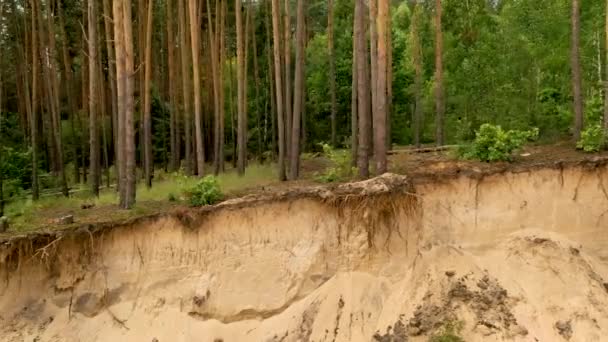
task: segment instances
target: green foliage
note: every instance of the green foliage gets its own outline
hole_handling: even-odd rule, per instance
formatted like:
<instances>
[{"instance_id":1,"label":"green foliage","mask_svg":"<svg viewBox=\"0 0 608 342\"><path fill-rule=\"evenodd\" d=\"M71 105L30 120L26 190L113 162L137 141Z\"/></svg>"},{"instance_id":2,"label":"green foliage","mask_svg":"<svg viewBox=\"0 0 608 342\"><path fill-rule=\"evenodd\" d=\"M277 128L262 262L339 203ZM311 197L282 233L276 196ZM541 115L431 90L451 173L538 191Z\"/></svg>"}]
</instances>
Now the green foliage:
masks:
<instances>
[{"instance_id":1,"label":"green foliage","mask_svg":"<svg viewBox=\"0 0 608 342\"><path fill-rule=\"evenodd\" d=\"M499 126L484 123L476 133L475 140L469 145L464 146L460 152L461 157L468 159L475 159L488 162L499 161L510 161L512 152L520 147L529 140L535 140L538 136L538 129L527 131L512 130L506 131Z\"/></svg>"},{"instance_id":2,"label":"green foliage","mask_svg":"<svg viewBox=\"0 0 608 342\"><path fill-rule=\"evenodd\" d=\"M588 128L581 132L581 139L577 143L577 148L582 150L588 153L599 152L603 144L604 140L603 132L602 127L598 124L592 124Z\"/></svg>"},{"instance_id":3,"label":"green foliage","mask_svg":"<svg viewBox=\"0 0 608 342\"><path fill-rule=\"evenodd\" d=\"M332 148L329 144L321 143L320 146L322 146L324 156L331 160L333 165L327 169L322 173L318 173L314 176L316 181L324 183L329 183L348 180L350 178L354 175L355 171L352 165L352 156L350 150L337 150Z\"/></svg>"},{"instance_id":4,"label":"green foliage","mask_svg":"<svg viewBox=\"0 0 608 342\"><path fill-rule=\"evenodd\" d=\"M461 332L465 324L461 321L451 321L453 322L448 322L444 324L440 331L434 334L430 337L429 342L466 342L460 335Z\"/></svg>"},{"instance_id":5,"label":"green foliage","mask_svg":"<svg viewBox=\"0 0 608 342\"><path fill-rule=\"evenodd\" d=\"M200 206L211 205L216 203L222 199L222 193L220 189L219 183L216 177L212 176L207 176L202 179L193 187L188 191L189 203L193 206Z\"/></svg>"}]
</instances>

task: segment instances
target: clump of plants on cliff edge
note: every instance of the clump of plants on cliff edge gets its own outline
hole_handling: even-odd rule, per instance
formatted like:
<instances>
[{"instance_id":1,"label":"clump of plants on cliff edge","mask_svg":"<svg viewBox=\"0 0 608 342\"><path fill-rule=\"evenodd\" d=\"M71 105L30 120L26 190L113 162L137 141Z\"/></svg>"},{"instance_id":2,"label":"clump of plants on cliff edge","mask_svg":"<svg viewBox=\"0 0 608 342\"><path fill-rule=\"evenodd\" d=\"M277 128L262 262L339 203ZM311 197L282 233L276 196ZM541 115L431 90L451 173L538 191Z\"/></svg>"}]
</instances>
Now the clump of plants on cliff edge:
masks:
<instances>
[{"instance_id":1,"label":"clump of plants on cliff edge","mask_svg":"<svg viewBox=\"0 0 608 342\"><path fill-rule=\"evenodd\" d=\"M219 183L216 177L212 176L206 176L199 181L191 188L185 192L186 196L189 200L190 206L198 206L211 205L216 203L222 199L223 195L221 191Z\"/></svg>"},{"instance_id":2,"label":"clump of plants on cliff edge","mask_svg":"<svg viewBox=\"0 0 608 342\"><path fill-rule=\"evenodd\" d=\"M487 162L504 161L510 161L514 151L522 147L527 142L537 140L539 132L538 127L528 131L512 130L504 131L500 125L483 124L476 133L475 138L472 143L462 146L459 150L459 156L464 159L473 159Z\"/></svg>"}]
</instances>

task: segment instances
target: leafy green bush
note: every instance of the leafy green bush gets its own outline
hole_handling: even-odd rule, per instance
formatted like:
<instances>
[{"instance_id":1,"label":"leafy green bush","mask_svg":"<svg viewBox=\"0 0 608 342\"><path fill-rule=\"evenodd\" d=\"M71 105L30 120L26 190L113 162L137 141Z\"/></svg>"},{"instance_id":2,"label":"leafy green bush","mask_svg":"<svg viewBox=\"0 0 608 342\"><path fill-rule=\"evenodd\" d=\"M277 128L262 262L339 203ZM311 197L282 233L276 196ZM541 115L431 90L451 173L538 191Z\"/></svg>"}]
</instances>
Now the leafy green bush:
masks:
<instances>
[{"instance_id":1,"label":"leafy green bush","mask_svg":"<svg viewBox=\"0 0 608 342\"><path fill-rule=\"evenodd\" d=\"M453 322L448 322L444 324L440 331L434 334L430 337L429 342L466 342L463 338L459 336L463 328L463 322L459 321L455 321Z\"/></svg>"},{"instance_id":2,"label":"leafy green bush","mask_svg":"<svg viewBox=\"0 0 608 342\"><path fill-rule=\"evenodd\" d=\"M475 159L488 162L499 161L507 161L511 160L511 155L513 151L519 148L528 141L537 139L539 131L535 128L529 131L510 130L505 132L500 126L489 124L483 124L476 133L475 139L471 144L463 146L459 151L460 156L465 159Z\"/></svg>"},{"instance_id":3,"label":"leafy green bush","mask_svg":"<svg viewBox=\"0 0 608 342\"><path fill-rule=\"evenodd\" d=\"M206 176L195 184L188 192L187 195L189 198L190 205L194 206L198 206L211 205L217 203L223 197L217 178L213 176Z\"/></svg>"},{"instance_id":4,"label":"leafy green bush","mask_svg":"<svg viewBox=\"0 0 608 342\"><path fill-rule=\"evenodd\" d=\"M604 139L603 134L602 128L599 124L595 124L588 127L588 128L581 132L581 139L577 143L577 148L589 153L595 152L599 152L603 144Z\"/></svg>"},{"instance_id":5,"label":"leafy green bush","mask_svg":"<svg viewBox=\"0 0 608 342\"><path fill-rule=\"evenodd\" d=\"M318 145L323 147L323 154L333 162L333 166L328 168L322 173L317 173L315 176L315 180L325 183L330 183L349 179L355 173L352 164L352 156L350 150L335 150L328 144L322 143Z\"/></svg>"}]
</instances>

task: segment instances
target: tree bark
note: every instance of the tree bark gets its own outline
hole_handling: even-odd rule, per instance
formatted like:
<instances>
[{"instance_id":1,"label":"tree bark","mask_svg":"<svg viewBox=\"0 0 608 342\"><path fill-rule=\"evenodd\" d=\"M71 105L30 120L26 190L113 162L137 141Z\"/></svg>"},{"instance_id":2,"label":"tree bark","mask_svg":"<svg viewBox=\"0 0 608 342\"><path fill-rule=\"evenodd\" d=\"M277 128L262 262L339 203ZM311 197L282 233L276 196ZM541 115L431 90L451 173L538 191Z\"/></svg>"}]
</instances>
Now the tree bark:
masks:
<instances>
[{"instance_id":1,"label":"tree bark","mask_svg":"<svg viewBox=\"0 0 608 342\"><path fill-rule=\"evenodd\" d=\"M357 21L353 20L353 32L352 65L351 71L352 75L351 86L351 150L352 166L357 167L358 145L358 107L358 83L357 40L358 40L355 34Z\"/></svg>"},{"instance_id":2,"label":"tree bark","mask_svg":"<svg viewBox=\"0 0 608 342\"><path fill-rule=\"evenodd\" d=\"M377 99L378 93L377 95L378 61L378 41L377 22L376 24L378 13L378 0L369 0L369 38L370 50L369 48L370 59L369 66L370 64L371 94L371 110L372 120L370 123L370 127L373 135L373 129L376 123L373 119L377 116L376 112L378 108ZM372 144L375 142L373 139Z\"/></svg>"},{"instance_id":3,"label":"tree bark","mask_svg":"<svg viewBox=\"0 0 608 342\"><path fill-rule=\"evenodd\" d=\"M435 95L436 117L436 144L441 147L444 143L444 121L445 109L443 73L443 44L442 21L442 5L441 0L436 0L435 27Z\"/></svg>"},{"instance_id":4,"label":"tree bark","mask_svg":"<svg viewBox=\"0 0 608 342\"><path fill-rule=\"evenodd\" d=\"M189 0L189 14L192 51L193 78L194 80L194 95L195 131L196 156L197 164L197 171L199 176L204 176L204 160L205 162L204 152L202 122L202 115L201 111L202 107L201 98L201 88L200 69L199 58L200 54L199 47L200 39L199 35L200 27L198 19L198 12L196 0Z\"/></svg>"},{"instance_id":5,"label":"tree bark","mask_svg":"<svg viewBox=\"0 0 608 342\"><path fill-rule=\"evenodd\" d=\"M357 164L360 178L365 178L369 177L369 168L370 132L370 92L367 67L368 63L366 56L365 20L365 4L364 0L356 0L355 7L355 34L357 54L356 60L357 66L357 84L359 135L358 153Z\"/></svg>"},{"instance_id":6,"label":"tree bark","mask_svg":"<svg viewBox=\"0 0 608 342\"><path fill-rule=\"evenodd\" d=\"M245 171L246 147L246 97L245 62L245 49L242 13L242 5L241 0L235 0L236 33L237 43L237 148L238 152L237 161L237 170L239 175L243 175Z\"/></svg>"},{"instance_id":7,"label":"tree bark","mask_svg":"<svg viewBox=\"0 0 608 342\"><path fill-rule=\"evenodd\" d=\"M180 154L178 141L180 138L178 124L179 126L175 87L177 87L175 69L176 68L174 59L175 53L175 46L173 26L173 13L172 0L166 0L166 17L167 39L167 48L168 70L169 77L168 81L169 85L170 119L170 145L171 155L170 170L174 172L179 170Z\"/></svg>"},{"instance_id":8,"label":"tree bark","mask_svg":"<svg viewBox=\"0 0 608 342\"><path fill-rule=\"evenodd\" d=\"M572 25L571 50L572 85L573 89L574 122L574 140L579 141L583 127L583 109L582 86L582 82L580 58L580 0L572 0L572 15L571 19Z\"/></svg>"},{"instance_id":9,"label":"tree bark","mask_svg":"<svg viewBox=\"0 0 608 342\"><path fill-rule=\"evenodd\" d=\"M328 0L328 24L327 29L328 45L328 49L330 72L329 76L330 82L331 111L331 144L335 149L337 146L337 106L336 83L335 58L334 39L334 5L333 0Z\"/></svg>"},{"instance_id":10,"label":"tree bark","mask_svg":"<svg viewBox=\"0 0 608 342\"><path fill-rule=\"evenodd\" d=\"M32 54L32 89L31 94L32 98L31 103L32 111L31 109L30 126L31 130L30 134L32 151L32 199L36 202L39 198L38 167L37 151L38 121L36 114L38 110L38 56L38 41L36 33L37 27L36 23L37 11L37 0L31 0L31 38L32 46L31 50Z\"/></svg>"},{"instance_id":11,"label":"tree bark","mask_svg":"<svg viewBox=\"0 0 608 342\"><path fill-rule=\"evenodd\" d=\"M603 117L604 139L604 145L607 146L608 132L608 48L606 50L606 64L605 69L604 92L604 110ZM607 48L608 46L608 0L606 0L605 23L605 37L606 41L605 41Z\"/></svg>"},{"instance_id":12,"label":"tree bark","mask_svg":"<svg viewBox=\"0 0 608 342\"><path fill-rule=\"evenodd\" d=\"M278 144L279 156L278 160L279 174L279 181L286 181L285 158L285 126L283 110L284 104L281 71L280 27L279 22L280 13L279 4L279 0L272 0L272 15L274 51L275 79L276 100L277 108L278 130Z\"/></svg>"},{"instance_id":13,"label":"tree bark","mask_svg":"<svg viewBox=\"0 0 608 342\"><path fill-rule=\"evenodd\" d=\"M297 5L296 54L295 76L294 89L294 96L292 130L291 136L290 173L290 179L294 180L299 177L299 173L301 134L301 122L303 106L303 94L305 70L305 59L306 55L305 46L305 37L306 33L305 22L305 4L306 0L298 0Z\"/></svg>"},{"instance_id":14,"label":"tree bark","mask_svg":"<svg viewBox=\"0 0 608 342\"><path fill-rule=\"evenodd\" d=\"M291 139L290 139L292 123L292 96L291 91L292 87L291 68L291 25L290 4L290 0L284 0L283 25L283 43L284 53L283 57L284 63L284 112L285 116L284 120L285 128L284 134L285 144L285 155L288 160L290 156L290 151L289 147Z\"/></svg>"},{"instance_id":15,"label":"tree bark","mask_svg":"<svg viewBox=\"0 0 608 342\"><path fill-rule=\"evenodd\" d=\"M214 127L213 141L214 155L214 163L213 167L215 175L219 174L220 168L220 163L219 159L220 155L219 151L221 134L220 133L220 117L219 86L220 82L219 78L218 67L219 52L217 35L219 26L219 0L216 0L216 9L215 28L212 21L212 14L210 2L209 0L206 1L208 28L209 39L211 62L211 73L213 93Z\"/></svg>"},{"instance_id":16,"label":"tree bark","mask_svg":"<svg viewBox=\"0 0 608 342\"><path fill-rule=\"evenodd\" d=\"M257 142L258 147L257 152L259 163L262 164L263 162L263 142L262 137L261 118L260 101L261 97L260 90L260 81L258 59L258 55L257 40L255 28L255 13L252 14L253 17L250 20L254 25L250 25L251 29L250 31L252 43L253 55L254 78L255 86L255 99L254 106L256 114ZM254 4L249 4L250 9ZM254 11L250 11L250 13Z\"/></svg>"},{"instance_id":17,"label":"tree bark","mask_svg":"<svg viewBox=\"0 0 608 342\"><path fill-rule=\"evenodd\" d=\"M422 52L419 34L420 16L420 12L421 10L420 5L416 4L414 6L411 25L411 41L413 53L413 62L415 70L414 94L415 98L415 108L413 124L414 136L414 144L418 149L421 144L421 130L423 126L423 101L422 97L423 77L423 69Z\"/></svg>"},{"instance_id":18,"label":"tree bark","mask_svg":"<svg viewBox=\"0 0 608 342\"><path fill-rule=\"evenodd\" d=\"M389 14L389 4L388 0L378 0L377 31L378 36L377 55L377 85L376 83L377 108L374 112L374 144L376 167L376 174L382 174L386 173L388 168L387 163L387 90L388 60L387 55L388 35L387 31L388 25L387 18Z\"/></svg>"},{"instance_id":19,"label":"tree bark","mask_svg":"<svg viewBox=\"0 0 608 342\"><path fill-rule=\"evenodd\" d=\"M90 149L90 168L91 190L94 196L99 197L100 175L100 149L99 140L98 117L97 109L99 105L97 101L98 99L98 62L97 39L97 12L95 0L87 0L88 26L88 36L87 40L88 46L88 57L89 61L88 65L89 79L89 137L90 141L89 145Z\"/></svg>"},{"instance_id":20,"label":"tree bark","mask_svg":"<svg viewBox=\"0 0 608 342\"><path fill-rule=\"evenodd\" d=\"M132 26L131 0L125 0L123 13L124 17L123 21L124 27L124 45L126 61L126 92L125 125L125 147L126 165L125 208L129 209L134 206L136 197L136 175L135 152L134 112L134 77L135 73L134 66L134 50Z\"/></svg>"},{"instance_id":21,"label":"tree bark","mask_svg":"<svg viewBox=\"0 0 608 342\"><path fill-rule=\"evenodd\" d=\"M61 1L56 1L57 6L62 46L63 74L65 83L66 99L67 97L69 111L72 142L72 148L74 167L74 182L79 183L80 181L80 174L78 160L78 152L75 122L78 111L76 103L73 94L75 90L73 73L71 67L71 60L68 53L67 35L65 29L66 28L64 14L62 10Z\"/></svg>"},{"instance_id":22,"label":"tree bark","mask_svg":"<svg viewBox=\"0 0 608 342\"><path fill-rule=\"evenodd\" d=\"M186 173L191 174L193 173L191 131L191 104L190 100L191 90L189 72L190 66L189 55L191 52L188 48L186 33L187 24L184 6L184 0L178 0L178 7L179 25L181 65L182 91L182 102L184 122L185 145Z\"/></svg>"},{"instance_id":23,"label":"tree bark","mask_svg":"<svg viewBox=\"0 0 608 342\"><path fill-rule=\"evenodd\" d=\"M152 38L153 8L154 0L149 0L147 7L146 25L145 54L145 58L144 95L143 121L144 131L144 176L147 188L152 188L153 169L154 167L152 151L152 141L151 106L151 90L150 92L152 69Z\"/></svg>"}]
</instances>

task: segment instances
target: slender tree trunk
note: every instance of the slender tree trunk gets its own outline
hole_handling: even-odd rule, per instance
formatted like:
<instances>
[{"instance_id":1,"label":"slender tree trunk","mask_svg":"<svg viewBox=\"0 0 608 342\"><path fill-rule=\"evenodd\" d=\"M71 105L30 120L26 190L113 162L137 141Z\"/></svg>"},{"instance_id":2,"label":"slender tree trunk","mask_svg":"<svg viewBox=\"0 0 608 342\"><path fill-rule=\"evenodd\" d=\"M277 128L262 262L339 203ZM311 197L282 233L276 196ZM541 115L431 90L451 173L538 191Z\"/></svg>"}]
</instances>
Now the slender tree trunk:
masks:
<instances>
[{"instance_id":1,"label":"slender tree trunk","mask_svg":"<svg viewBox=\"0 0 608 342\"><path fill-rule=\"evenodd\" d=\"M413 59L415 71L414 93L415 99L414 125L414 144L418 149L421 144L421 130L423 126L423 100L422 96L423 78L423 59L419 33L420 17L421 5L415 4L412 17L411 30L411 39L413 54Z\"/></svg>"},{"instance_id":2,"label":"slender tree trunk","mask_svg":"<svg viewBox=\"0 0 608 342\"><path fill-rule=\"evenodd\" d=\"M271 123L271 152L272 160L276 162L277 156L277 147L276 108L276 102L275 81L273 65L272 49L270 40L272 35L271 28L271 22L272 18L271 9L271 0L267 0L267 15L265 19L266 33L267 38L266 43L267 59L268 67L270 99L270 107L271 113L270 117Z\"/></svg>"},{"instance_id":3,"label":"slender tree trunk","mask_svg":"<svg viewBox=\"0 0 608 342\"><path fill-rule=\"evenodd\" d=\"M169 91L170 123L170 149L171 153L170 170L174 172L179 169L180 152L178 149L178 145L179 133L177 128L178 124L177 115L177 105L175 93L176 81L174 55L175 57L175 47L173 25L173 13L172 0L166 0L166 19L167 41L168 76Z\"/></svg>"},{"instance_id":4,"label":"slender tree trunk","mask_svg":"<svg viewBox=\"0 0 608 342\"><path fill-rule=\"evenodd\" d=\"M135 73L134 66L134 50L132 26L131 0L125 0L123 13L124 17L123 21L124 27L124 45L126 60L125 64L127 77L126 80L126 92L125 125L125 145L126 167L125 204L124 208L131 209L135 203L136 195L136 175L135 152L134 111L134 77Z\"/></svg>"},{"instance_id":5,"label":"slender tree trunk","mask_svg":"<svg viewBox=\"0 0 608 342\"><path fill-rule=\"evenodd\" d=\"M387 55L386 92L387 97L386 106L386 145L389 150L392 149L392 115L393 93L393 53L392 30L392 18L389 6L389 12L386 19L387 25L386 23Z\"/></svg>"},{"instance_id":6,"label":"slender tree trunk","mask_svg":"<svg viewBox=\"0 0 608 342\"><path fill-rule=\"evenodd\" d=\"M574 124L574 140L579 141L583 127L583 113L582 82L580 58L580 0L572 0L572 15L571 19L572 23L571 52L572 84L573 88Z\"/></svg>"},{"instance_id":7,"label":"slender tree trunk","mask_svg":"<svg viewBox=\"0 0 608 342\"><path fill-rule=\"evenodd\" d=\"M281 72L281 58L279 16L280 18L279 0L272 0L272 11L273 33L274 49L275 79L276 101L277 107L278 129L278 144L279 156L278 160L279 168L279 181L286 181L285 158L285 126L283 110L284 105L283 98L283 90ZM290 88L287 85L286 88Z\"/></svg>"},{"instance_id":8,"label":"slender tree trunk","mask_svg":"<svg viewBox=\"0 0 608 342\"><path fill-rule=\"evenodd\" d=\"M65 81L65 85L66 99L67 97L69 112L72 143L72 148L74 167L74 182L79 183L80 181L80 175L78 159L78 149L75 123L78 110L73 94L75 90L74 83L74 79L71 67L71 61L68 52L67 36L65 29L65 20L61 5L61 1L56 1L60 27L60 32L62 44L62 57L64 66L63 69L63 76Z\"/></svg>"},{"instance_id":9,"label":"slender tree trunk","mask_svg":"<svg viewBox=\"0 0 608 342\"><path fill-rule=\"evenodd\" d=\"M97 32L97 18L96 1L92 0L87 0L88 16L88 53L89 61L88 65L89 79L89 123L90 155L90 168L91 190L94 196L99 196L100 176L100 158L99 154L100 150L99 140L98 117L97 109L99 105L97 101L98 99L98 69Z\"/></svg>"},{"instance_id":10,"label":"slender tree trunk","mask_svg":"<svg viewBox=\"0 0 608 342\"><path fill-rule=\"evenodd\" d=\"M187 44L186 30L187 24L184 6L184 0L178 0L179 23L179 29L181 52L181 71L183 99L184 120L185 132L185 147L186 169L188 174L193 174L191 131L191 125L192 121L191 116L191 104L190 100L191 90L189 73L190 65L189 54L192 53Z\"/></svg>"},{"instance_id":11,"label":"slender tree trunk","mask_svg":"<svg viewBox=\"0 0 608 342\"><path fill-rule=\"evenodd\" d=\"M441 0L436 0L435 27L435 95L436 117L436 144L441 147L444 143L444 121L445 109L443 71L443 44L442 21L442 5Z\"/></svg>"},{"instance_id":12,"label":"slender tree trunk","mask_svg":"<svg viewBox=\"0 0 608 342\"><path fill-rule=\"evenodd\" d=\"M118 186L121 208L126 208L126 179L125 130L125 120L127 85L126 60L124 43L124 26L123 3L119 1L113 1L114 44L115 48L116 66L117 96L117 148L116 163L118 164L117 171Z\"/></svg>"},{"instance_id":13,"label":"slender tree trunk","mask_svg":"<svg viewBox=\"0 0 608 342\"><path fill-rule=\"evenodd\" d=\"M211 61L213 97L214 121L214 132L213 136L214 160L213 167L215 175L219 174L220 168L219 151L221 134L220 133L220 104L219 85L220 83L218 70L219 48L219 43L217 34L219 26L219 0L216 0L216 9L215 28L212 21L212 14L210 2L209 0L206 1L207 7L208 29Z\"/></svg>"},{"instance_id":14,"label":"slender tree trunk","mask_svg":"<svg viewBox=\"0 0 608 342\"><path fill-rule=\"evenodd\" d=\"M337 146L337 106L336 83L335 58L334 39L334 5L333 0L328 0L328 24L327 28L328 44L328 49L330 72L329 78L330 80L331 112L331 144L335 149Z\"/></svg>"},{"instance_id":15,"label":"slender tree trunk","mask_svg":"<svg viewBox=\"0 0 608 342\"><path fill-rule=\"evenodd\" d=\"M358 145L358 133L359 129L358 124L358 76L357 36L355 36L357 20L353 20L353 38L352 61L352 66L351 71L352 75L351 86L351 150L352 166L357 167Z\"/></svg>"},{"instance_id":16,"label":"slender tree trunk","mask_svg":"<svg viewBox=\"0 0 608 342\"><path fill-rule=\"evenodd\" d=\"M200 39L199 35L200 27L198 19L198 12L196 0L189 0L190 26L192 53L193 76L194 82L194 95L195 131L196 156L198 175L203 177L204 173L204 163L205 159L204 154L202 120L202 115L201 111L202 107L201 100L201 86L199 56L199 45Z\"/></svg>"},{"instance_id":17,"label":"slender tree trunk","mask_svg":"<svg viewBox=\"0 0 608 342\"><path fill-rule=\"evenodd\" d=\"M604 91L604 112L603 117L604 139L604 146L608 146L607 141L608 143L608 48L606 50L606 63L605 70ZM608 47L608 4L608 0L606 0L605 24L605 31L606 47Z\"/></svg>"},{"instance_id":18,"label":"slender tree trunk","mask_svg":"<svg viewBox=\"0 0 608 342\"><path fill-rule=\"evenodd\" d=\"M241 0L235 0L236 33L237 43L237 148L238 152L237 161L237 169L239 175L243 175L245 171L246 147L246 94L245 63L245 47L242 14L242 5Z\"/></svg>"},{"instance_id":19,"label":"slender tree trunk","mask_svg":"<svg viewBox=\"0 0 608 342\"><path fill-rule=\"evenodd\" d=\"M387 131L387 90L388 60L387 56L388 36L387 30L388 26L387 18L389 15L389 4L388 0L378 0L377 31L378 36L377 47L377 82L376 86L377 108L374 112L373 120L374 122L374 144L376 167L376 174L382 174L387 172L387 139L386 135Z\"/></svg>"},{"instance_id":20,"label":"slender tree trunk","mask_svg":"<svg viewBox=\"0 0 608 342\"><path fill-rule=\"evenodd\" d=\"M38 41L36 33L37 27L36 23L37 19L37 10L38 0L31 0L31 38L32 46L31 50L32 54L32 98L31 102L32 106L30 121L32 154L32 199L36 202L39 198L38 167L37 151L38 121L37 115L38 109L38 56Z\"/></svg>"},{"instance_id":21,"label":"slender tree trunk","mask_svg":"<svg viewBox=\"0 0 608 342\"><path fill-rule=\"evenodd\" d=\"M283 54L284 62L284 104L285 118L284 122L285 128L284 134L285 154L288 160L290 156L290 151L289 147L291 139L292 115L292 96L291 91L292 87L291 68L291 25L290 4L290 0L284 0L283 25L283 38L284 56Z\"/></svg>"},{"instance_id":22,"label":"slender tree trunk","mask_svg":"<svg viewBox=\"0 0 608 342\"><path fill-rule=\"evenodd\" d=\"M256 114L257 142L258 147L257 152L259 163L262 164L263 162L263 158L262 154L263 148L263 144L261 122L261 117L260 102L261 98L260 89L260 81L258 60L258 56L257 39L255 29L255 13L253 13L253 18L249 19L254 25L250 25L251 29L250 31L252 43L253 53L254 80L255 84L255 97L254 106ZM255 5L249 4L250 8Z\"/></svg>"},{"instance_id":23,"label":"slender tree trunk","mask_svg":"<svg viewBox=\"0 0 608 342\"><path fill-rule=\"evenodd\" d=\"M378 63L378 50L377 52L378 44L377 20L378 10L378 0L369 0L369 39L370 47L369 51L370 59L370 70L371 88L371 110L372 120L370 123L370 130L372 130L372 135L376 123L373 119L377 116L376 112L378 109L377 99L378 95L377 93ZM371 142L370 152L374 152L372 148L375 142L373 139Z\"/></svg>"},{"instance_id":24,"label":"slender tree trunk","mask_svg":"<svg viewBox=\"0 0 608 342\"><path fill-rule=\"evenodd\" d=\"M111 96L111 115L112 137L114 152L114 166L117 179L117 188L119 183L118 173L118 164L117 160L119 152L118 145L118 106L117 91L116 68L116 61L115 50L113 44L113 38L112 17L110 0L103 0L103 16L105 36L105 40L108 62L108 80Z\"/></svg>"},{"instance_id":25,"label":"slender tree trunk","mask_svg":"<svg viewBox=\"0 0 608 342\"><path fill-rule=\"evenodd\" d=\"M153 169L154 167L152 151L152 126L150 109L151 111L151 93L152 57L152 40L153 8L154 0L148 0L146 22L145 62L144 91L144 108L143 112L144 138L144 170L146 186L152 188Z\"/></svg>"},{"instance_id":26,"label":"slender tree trunk","mask_svg":"<svg viewBox=\"0 0 608 342\"><path fill-rule=\"evenodd\" d=\"M225 99L224 76L224 70L226 58L226 46L225 42L226 32L227 2L228 1L223 0L221 1L220 28L218 36L219 40L220 57L218 74L219 72L219 91L220 97L219 101L220 105L220 125L219 154L219 162L220 172L225 172L225 154L224 150L225 138Z\"/></svg>"},{"instance_id":27,"label":"slender tree trunk","mask_svg":"<svg viewBox=\"0 0 608 342\"><path fill-rule=\"evenodd\" d=\"M367 67L368 63L366 56L365 21L365 4L364 0L356 0L355 9L355 34L357 53L356 61L357 65L358 108L359 124L359 139L357 164L360 178L365 178L369 177L369 156L371 136L370 135L370 92Z\"/></svg>"},{"instance_id":28,"label":"slender tree trunk","mask_svg":"<svg viewBox=\"0 0 608 342\"><path fill-rule=\"evenodd\" d=\"M306 58L305 43L306 30L305 23L305 4L306 0L298 0L297 7L296 52L294 95L292 130L291 136L290 173L290 178L293 180L297 179L299 175L300 152L301 136L301 122L303 106L303 94L305 70L305 56Z\"/></svg>"}]
</instances>

